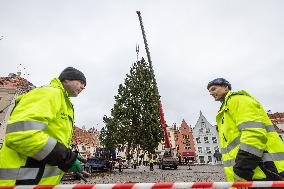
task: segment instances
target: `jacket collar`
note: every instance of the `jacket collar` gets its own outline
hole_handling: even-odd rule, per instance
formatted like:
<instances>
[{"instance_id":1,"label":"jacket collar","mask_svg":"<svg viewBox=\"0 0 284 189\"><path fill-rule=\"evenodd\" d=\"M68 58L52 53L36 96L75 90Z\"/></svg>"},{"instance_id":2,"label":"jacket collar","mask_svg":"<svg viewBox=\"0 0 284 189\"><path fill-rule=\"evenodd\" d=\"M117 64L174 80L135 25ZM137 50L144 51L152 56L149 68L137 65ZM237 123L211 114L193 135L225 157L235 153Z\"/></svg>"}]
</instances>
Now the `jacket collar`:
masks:
<instances>
[{"instance_id":1,"label":"jacket collar","mask_svg":"<svg viewBox=\"0 0 284 189\"><path fill-rule=\"evenodd\" d=\"M69 100L67 101L71 102L69 103L72 104L67 91L65 90L62 83L58 78L55 78L51 80L50 85L50 86L54 87L59 88L63 91L65 98Z\"/></svg>"},{"instance_id":2,"label":"jacket collar","mask_svg":"<svg viewBox=\"0 0 284 189\"><path fill-rule=\"evenodd\" d=\"M227 106L227 103L230 98L235 95L245 95L253 98L250 94L243 90L239 90L241 91L232 92L234 91L229 91L226 95L224 101L221 106L219 110L219 112Z\"/></svg>"}]
</instances>

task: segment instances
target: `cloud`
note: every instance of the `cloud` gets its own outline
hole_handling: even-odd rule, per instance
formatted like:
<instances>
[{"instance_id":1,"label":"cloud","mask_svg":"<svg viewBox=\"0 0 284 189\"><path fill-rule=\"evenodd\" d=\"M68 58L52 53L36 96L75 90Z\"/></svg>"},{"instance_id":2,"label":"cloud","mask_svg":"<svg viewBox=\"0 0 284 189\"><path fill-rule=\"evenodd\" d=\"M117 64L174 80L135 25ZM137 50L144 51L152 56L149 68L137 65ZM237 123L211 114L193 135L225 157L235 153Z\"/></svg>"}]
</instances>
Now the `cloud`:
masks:
<instances>
[{"instance_id":1,"label":"cloud","mask_svg":"<svg viewBox=\"0 0 284 189\"><path fill-rule=\"evenodd\" d=\"M182 0L177 2L165 1L108 1L41 1L29 0L12 2L6 1L1 3L0 11L1 33L4 37L0 42L1 75L7 75L20 69L18 64L22 64L25 69L27 79L38 86L47 84L53 77L57 77L66 66L73 66L83 71L87 77L87 88L79 97L73 99L76 113L76 122L77 126L96 127L102 128L103 124L102 119L103 115L109 115L114 102L114 97L117 93L118 85L124 82L125 75L129 72L131 66L136 59L135 45L140 44L139 58L146 56L138 18L135 11L140 10L142 14L158 86L164 108L167 124L175 123L180 124L182 119L194 126L201 110L211 124L215 124L215 115L220 105L209 96L206 86L209 81L217 77L225 77L231 82L234 90L245 89L262 102L266 110L283 112L283 90L284 83L282 74L284 69L283 63L284 37L283 14L284 2L280 1L187 1Z\"/></svg>"}]
</instances>

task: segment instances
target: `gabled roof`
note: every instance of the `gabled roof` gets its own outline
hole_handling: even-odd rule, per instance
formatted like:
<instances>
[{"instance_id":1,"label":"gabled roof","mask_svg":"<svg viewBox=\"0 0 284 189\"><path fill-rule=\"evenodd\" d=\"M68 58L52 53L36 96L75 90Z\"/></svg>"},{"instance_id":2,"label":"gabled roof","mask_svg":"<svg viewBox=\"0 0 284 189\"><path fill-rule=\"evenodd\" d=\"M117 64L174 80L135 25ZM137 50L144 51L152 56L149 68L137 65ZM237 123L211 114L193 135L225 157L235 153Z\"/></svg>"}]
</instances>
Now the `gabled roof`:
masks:
<instances>
[{"instance_id":1,"label":"gabled roof","mask_svg":"<svg viewBox=\"0 0 284 189\"><path fill-rule=\"evenodd\" d=\"M189 132L192 132L192 129L191 128L183 118L181 125L179 129L180 130L183 128L189 129Z\"/></svg>"},{"instance_id":2,"label":"gabled roof","mask_svg":"<svg viewBox=\"0 0 284 189\"><path fill-rule=\"evenodd\" d=\"M206 126L209 126L214 127L214 126L210 124L200 110L200 114L196 124L195 125L193 129L194 130L199 126L203 125L200 123L204 122Z\"/></svg>"}]
</instances>

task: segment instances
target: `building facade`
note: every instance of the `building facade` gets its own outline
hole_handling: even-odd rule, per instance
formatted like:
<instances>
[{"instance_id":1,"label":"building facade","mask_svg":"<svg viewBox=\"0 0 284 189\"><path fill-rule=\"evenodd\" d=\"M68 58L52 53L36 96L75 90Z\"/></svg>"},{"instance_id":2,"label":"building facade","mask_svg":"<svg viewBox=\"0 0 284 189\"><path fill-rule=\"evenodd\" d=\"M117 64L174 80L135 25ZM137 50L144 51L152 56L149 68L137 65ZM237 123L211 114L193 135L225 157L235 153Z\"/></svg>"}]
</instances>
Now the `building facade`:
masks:
<instances>
[{"instance_id":1,"label":"building facade","mask_svg":"<svg viewBox=\"0 0 284 189\"><path fill-rule=\"evenodd\" d=\"M73 133L72 141L72 145L80 152L80 154L86 158L89 158L95 156L96 150L97 148L101 148L98 137L99 139L100 132L92 128L92 129L87 130L84 128L81 129L81 128L75 126Z\"/></svg>"},{"instance_id":2,"label":"building facade","mask_svg":"<svg viewBox=\"0 0 284 189\"><path fill-rule=\"evenodd\" d=\"M0 77L0 148L2 147L3 141L5 137L6 129L7 122L11 112L13 110L15 103L16 98L21 94L25 93L29 91L36 86L34 86L34 85L25 79L21 77L20 76L20 72L16 74L11 73L8 77Z\"/></svg>"},{"instance_id":3,"label":"building facade","mask_svg":"<svg viewBox=\"0 0 284 189\"><path fill-rule=\"evenodd\" d=\"M282 139L283 142L284 140L284 112L282 113L278 113L280 112L272 113L271 111L267 111L269 112L267 113L270 119L279 135Z\"/></svg>"},{"instance_id":4,"label":"building facade","mask_svg":"<svg viewBox=\"0 0 284 189\"><path fill-rule=\"evenodd\" d=\"M9 88L4 87L0 88L0 149L2 146L6 131L6 127L9 116L15 104L15 100L18 95L18 94L15 88Z\"/></svg>"},{"instance_id":5,"label":"building facade","mask_svg":"<svg viewBox=\"0 0 284 189\"><path fill-rule=\"evenodd\" d=\"M218 135L216 127L211 125L204 116L200 110L200 114L197 122L194 128L193 129L193 134L196 151L196 157L197 163L202 164L217 164L221 163L220 148Z\"/></svg>"},{"instance_id":6,"label":"building facade","mask_svg":"<svg viewBox=\"0 0 284 189\"><path fill-rule=\"evenodd\" d=\"M192 130L190 126L188 125L184 119L183 119L181 124L179 128L176 127L176 125L174 125L175 133L175 138L176 148L178 153L178 157L180 162L189 162L187 161L195 162L196 158L195 157L195 147Z\"/></svg>"},{"instance_id":7,"label":"building facade","mask_svg":"<svg viewBox=\"0 0 284 189\"><path fill-rule=\"evenodd\" d=\"M167 125L167 131L169 138L170 145L172 149L172 151L175 157L177 155L177 151L175 137L176 139L175 134L176 128L174 127L168 127ZM155 149L155 153L157 154L157 157L159 157L163 155L165 151L165 142L164 140L160 142L156 150Z\"/></svg>"}]
</instances>

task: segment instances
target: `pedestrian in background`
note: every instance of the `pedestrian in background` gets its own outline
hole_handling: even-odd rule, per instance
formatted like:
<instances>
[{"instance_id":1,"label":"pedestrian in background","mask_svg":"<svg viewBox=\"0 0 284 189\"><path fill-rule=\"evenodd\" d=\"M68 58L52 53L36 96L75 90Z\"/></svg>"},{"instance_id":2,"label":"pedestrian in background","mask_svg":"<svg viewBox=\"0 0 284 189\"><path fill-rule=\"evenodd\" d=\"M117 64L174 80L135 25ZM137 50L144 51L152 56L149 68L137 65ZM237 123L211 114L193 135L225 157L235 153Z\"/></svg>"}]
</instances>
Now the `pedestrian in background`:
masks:
<instances>
[{"instance_id":1,"label":"pedestrian in background","mask_svg":"<svg viewBox=\"0 0 284 189\"><path fill-rule=\"evenodd\" d=\"M137 167L137 160L135 158L133 161L133 168L136 169Z\"/></svg>"},{"instance_id":2,"label":"pedestrian in background","mask_svg":"<svg viewBox=\"0 0 284 189\"><path fill-rule=\"evenodd\" d=\"M216 117L217 124L223 163L227 181L245 181L260 180L267 181L284 180L284 145L278 134L275 130L267 114L260 103L252 96L245 91L231 92L231 85L225 78L217 78L208 83L207 89L214 99L221 102L221 106Z\"/></svg>"},{"instance_id":3,"label":"pedestrian in background","mask_svg":"<svg viewBox=\"0 0 284 189\"><path fill-rule=\"evenodd\" d=\"M123 163L121 158L118 159L119 172L122 172L122 165Z\"/></svg>"},{"instance_id":4,"label":"pedestrian in background","mask_svg":"<svg viewBox=\"0 0 284 189\"><path fill-rule=\"evenodd\" d=\"M153 158L150 158L149 162L150 170L151 171L155 170L154 169L154 162Z\"/></svg>"},{"instance_id":5,"label":"pedestrian in background","mask_svg":"<svg viewBox=\"0 0 284 189\"><path fill-rule=\"evenodd\" d=\"M187 158L188 162L187 160L188 164L187 163L188 166L188 170L193 170L191 168L191 164L192 162L188 156Z\"/></svg>"},{"instance_id":6,"label":"pedestrian in background","mask_svg":"<svg viewBox=\"0 0 284 189\"><path fill-rule=\"evenodd\" d=\"M27 93L20 96L16 99L15 107L10 116L7 127L5 139L0 154L0 186L27 185L54 185L59 184L64 172L77 170L80 164L76 154L70 148L74 124L74 112L70 97L77 97L86 86L86 78L82 72L72 67L68 67L62 71L59 78L54 78L49 85L36 88Z\"/></svg>"}]
</instances>

